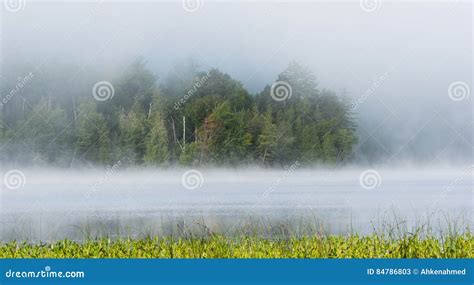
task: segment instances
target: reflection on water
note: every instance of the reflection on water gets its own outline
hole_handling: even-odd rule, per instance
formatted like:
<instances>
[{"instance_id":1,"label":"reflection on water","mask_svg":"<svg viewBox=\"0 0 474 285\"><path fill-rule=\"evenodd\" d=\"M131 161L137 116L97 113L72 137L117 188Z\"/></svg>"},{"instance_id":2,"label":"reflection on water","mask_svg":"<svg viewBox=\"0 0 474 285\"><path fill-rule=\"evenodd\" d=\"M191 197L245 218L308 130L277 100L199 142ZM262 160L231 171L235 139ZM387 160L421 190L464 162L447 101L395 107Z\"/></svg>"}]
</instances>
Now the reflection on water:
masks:
<instances>
[{"instance_id":1,"label":"reflection on water","mask_svg":"<svg viewBox=\"0 0 474 285\"><path fill-rule=\"evenodd\" d=\"M25 185L19 189L2 188L1 241L18 240L49 241L66 238L78 240L100 236L117 237L131 236L140 237L153 235L186 236L206 235L214 233L257 235L275 237L299 234L338 234L352 232L364 234L377 230L410 230L414 227L426 226L433 230L448 230L448 226L454 226L460 229L472 225L472 197L473 183L472 172L461 169L420 170L410 169L380 169L376 171L375 182L361 176L365 169L327 170L226 170L201 170L197 189L191 189L182 176L187 170L119 170L114 172L99 170L92 171L22 170L26 179Z\"/></svg>"}]
</instances>

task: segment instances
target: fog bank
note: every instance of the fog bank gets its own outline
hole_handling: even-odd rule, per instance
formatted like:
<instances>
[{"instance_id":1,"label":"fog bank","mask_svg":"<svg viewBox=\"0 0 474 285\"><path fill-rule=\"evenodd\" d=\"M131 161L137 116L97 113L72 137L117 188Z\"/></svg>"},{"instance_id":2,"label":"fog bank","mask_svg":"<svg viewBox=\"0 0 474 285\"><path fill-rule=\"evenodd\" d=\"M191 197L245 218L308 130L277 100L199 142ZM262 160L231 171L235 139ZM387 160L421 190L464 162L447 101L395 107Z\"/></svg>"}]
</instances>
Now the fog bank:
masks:
<instances>
[{"instance_id":1,"label":"fog bank","mask_svg":"<svg viewBox=\"0 0 474 285\"><path fill-rule=\"evenodd\" d=\"M46 89L66 97L81 91L74 89L78 82L90 77L91 81L111 80L138 56L143 56L161 83L170 74L176 73L176 64L189 57L194 58L202 70L217 68L237 79L252 93L260 92L266 85L271 84L290 61L296 60L310 67L316 74L320 89L332 89L342 96L347 96L354 107L359 143L355 150L357 163L385 163L389 165L402 165L407 161L429 164L436 163L466 163L473 160L473 153L472 78L472 2L438 2L406 3L385 1L374 9L361 6L360 1L344 2L321 2L275 3L271 2L221 3L207 1L199 8L190 12L181 2L98 2L80 1L68 3L28 1L20 11L12 12L3 9L1 15L1 78L2 92L7 93L13 89L20 78L32 71L36 74L60 73L56 77L44 83ZM451 84L462 81L461 100L453 100L449 92ZM62 72L55 69L64 65L70 66L72 76L61 78Z\"/></svg>"}]
</instances>

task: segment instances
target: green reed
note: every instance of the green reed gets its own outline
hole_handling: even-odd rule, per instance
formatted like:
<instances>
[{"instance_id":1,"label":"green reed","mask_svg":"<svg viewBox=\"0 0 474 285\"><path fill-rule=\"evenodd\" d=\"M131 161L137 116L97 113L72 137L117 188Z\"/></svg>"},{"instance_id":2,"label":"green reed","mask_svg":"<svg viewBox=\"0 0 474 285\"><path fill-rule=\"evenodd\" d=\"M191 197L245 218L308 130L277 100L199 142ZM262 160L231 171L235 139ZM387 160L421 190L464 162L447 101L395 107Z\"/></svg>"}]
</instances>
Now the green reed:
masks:
<instances>
[{"instance_id":1,"label":"green reed","mask_svg":"<svg viewBox=\"0 0 474 285\"><path fill-rule=\"evenodd\" d=\"M271 239L259 237L227 237L223 235L212 235L207 237L174 239L169 237L162 238L122 239L113 240L104 238L79 242L64 240L58 242L37 244L24 242L13 242L0 244L0 258L473 258L474 234L468 233L452 234L441 236L421 236L417 234L406 234L396 238L375 234L367 236L352 235L344 236L329 235L325 236L308 236L277 239Z\"/></svg>"}]
</instances>

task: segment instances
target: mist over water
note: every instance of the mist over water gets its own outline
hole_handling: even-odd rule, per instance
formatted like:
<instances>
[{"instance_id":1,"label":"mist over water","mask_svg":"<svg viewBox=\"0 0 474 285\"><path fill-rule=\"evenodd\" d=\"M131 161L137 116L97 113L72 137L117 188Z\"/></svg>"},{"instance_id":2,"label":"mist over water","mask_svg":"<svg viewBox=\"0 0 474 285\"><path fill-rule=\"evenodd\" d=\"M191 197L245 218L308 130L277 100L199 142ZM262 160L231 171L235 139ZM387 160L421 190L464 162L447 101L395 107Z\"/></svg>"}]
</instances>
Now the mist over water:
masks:
<instances>
[{"instance_id":1,"label":"mist over water","mask_svg":"<svg viewBox=\"0 0 474 285\"><path fill-rule=\"evenodd\" d=\"M359 2L219 3L208 1L196 12L185 11L182 2L100 2L78 1L66 4L54 2L27 1L24 9L15 13L1 12L0 88L1 116L21 122L19 112L7 111L5 100L17 103L17 110L28 109L27 95L59 98L72 114L71 99L86 94L91 101L94 82L113 81L138 57L143 57L149 70L156 76L159 90L170 75L181 76L187 72L178 68L183 61L192 58L203 72L215 67L238 81L253 97L275 81L279 73L294 59L315 72L318 90L333 90L350 105L358 139L351 162L334 167L294 165L275 169L252 166L222 169L200 165L180 168L134 168L117 162L108 168L74 161L60 161L69 168L52 168L45 162L30 161L18 163L16 159L23 156L41 157L32 151L13 153L14 159L0 161L0 172L4 181L0 184L0 241L22 240L49 241L67 238L78 240L101 236L116 237L158 235L185 236L190 233L261 234L267 236L320 233L331 234L361 233L368 234L395 225L407 230L425 226L435 231L470 230L473 225L473 164L472 2L403 3L386 1L374 12L365 11ZM31 71L33 79L22 88L16 87ZM459 94L449 91L460 82L463 88ZM59 152L48 148L48 154Z\"/></svg>"},{"instance_id":2,"label":"mist over water","mask_svg":"<svg viewBox=\"0 0 474 285\"><path fill-rule=\"evenodd\" d=\"M450 227L463 231L472 226L472 167L460 169L439 167L435 169L399 168L380 168L376 171L357 168L337 169L299 169L277 170L251 169L202 169L190 174L184 169L165 170L159 169L126 170L44 170L32 169L24 171L27 181L20 190L2 189L2 240L54 240L66 238L79 240L99 236L112 237L158 235L185 235L188 230L198 234L212 232L234 235L246 230L250 233L272 236L286 234L309 234L318 232L323 234L370 233L376 230L387 230L394 225L408 231L421 226L428 227L434 231L448 231Z\"/></svg>"}]
</instances>

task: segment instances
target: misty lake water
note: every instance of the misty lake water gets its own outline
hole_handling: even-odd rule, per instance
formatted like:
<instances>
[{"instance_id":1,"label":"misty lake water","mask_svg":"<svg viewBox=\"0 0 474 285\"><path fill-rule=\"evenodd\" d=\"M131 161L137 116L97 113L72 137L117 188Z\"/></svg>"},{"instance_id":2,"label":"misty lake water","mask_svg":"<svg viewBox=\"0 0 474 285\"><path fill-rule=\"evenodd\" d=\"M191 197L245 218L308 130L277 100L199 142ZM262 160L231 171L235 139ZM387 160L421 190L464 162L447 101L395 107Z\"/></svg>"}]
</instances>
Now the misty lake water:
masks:
<instances>
[{"instance_id":1,"label":"misty lake water","mask_svg":"<svg viewBox=\"0 0 474 285\"><path fill-rule=\"evenodd\" d=\"M453 169L444 168L430 169L403 168L395 169L377 169L377 174L371 173L361 181L361 174L367 169L320 170L264 170L260 169L238 170L198 169L203 177L195 176L183 185L182 176L188 169L162 170L63 170L22 169L25 184L19 189L11 189L3 185L1 193L1 241L19 240L48 241L66 238L77 240L100 236L115 237L157 235L183 235L209 232L274 235L287 234L310 234L316 232L339 234L354 232L365 234L388 225L407 228L426 226L436 230L448 230L449 226L472 227L473 180L472 168L460 168ZM197 184L189 185L193 178L197 178Z\"/></svg>"}]
</instances>

